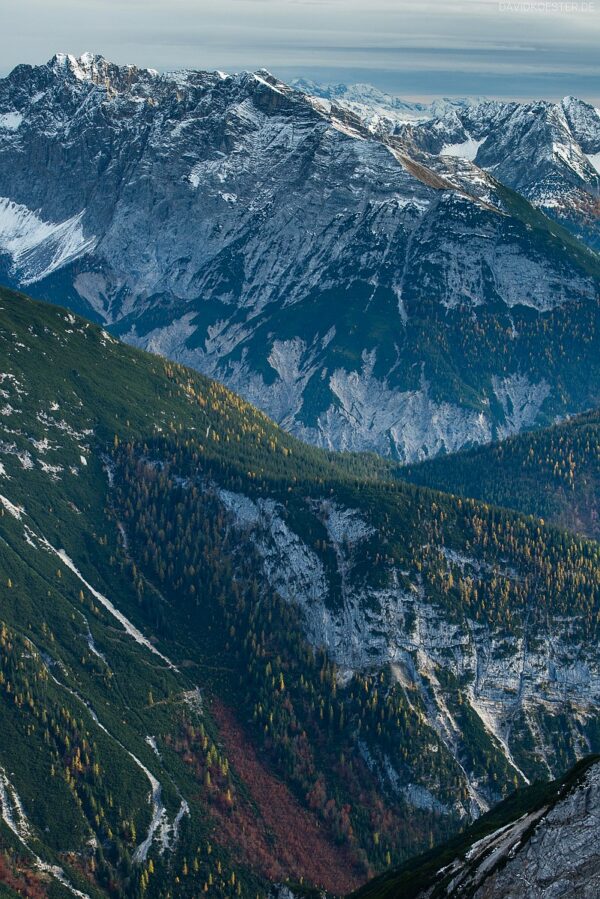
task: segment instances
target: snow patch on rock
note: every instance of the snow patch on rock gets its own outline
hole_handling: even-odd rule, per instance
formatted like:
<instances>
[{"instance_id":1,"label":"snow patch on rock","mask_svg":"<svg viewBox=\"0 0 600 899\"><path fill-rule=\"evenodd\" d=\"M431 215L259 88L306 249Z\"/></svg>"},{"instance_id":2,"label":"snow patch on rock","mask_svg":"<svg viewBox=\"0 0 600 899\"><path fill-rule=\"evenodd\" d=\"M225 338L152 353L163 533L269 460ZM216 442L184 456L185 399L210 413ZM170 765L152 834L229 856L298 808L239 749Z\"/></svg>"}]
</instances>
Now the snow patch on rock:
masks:
<instances>
[{"instance_id":1,"label":"snow patch on rock","mask_svg":"<svg viewBox=\"0 0 600 899\"><path fill-rule=\"evenodd\" d=\"M0 128L12 132L18 130L23 120L23 116L17 112L9 112L0 115Z\"/></svg>"},{"instance_id":2,"label":"snow patch on rock","mask_svg":"<svg viewBox=\"0 0 600 899\"><path fill-rule=\"evenodd\" d=\"M92 236L84 236L82 224L84 211L60 223L46 222L25 206L4 197L0 197L0 250L12 256L14 270L18 272L23 285L29 285L44 278L65 265L88 252L92 251L96 244L96 238Z\"/></svg>"},{"instance_id":3,"label":"snow patch on rock","mask_svg":"<svg viewBox=\"0 0 600 899\"><path fill-rule=\"evenodd\" d=\"M484 143L486 138L477 140L469 136L466 140L460 143L449 144L445 144L440 151L440 155L445 156L460 157L469 161L474 161L477 155L480 146Z\"/></svg>"}]
</instances>

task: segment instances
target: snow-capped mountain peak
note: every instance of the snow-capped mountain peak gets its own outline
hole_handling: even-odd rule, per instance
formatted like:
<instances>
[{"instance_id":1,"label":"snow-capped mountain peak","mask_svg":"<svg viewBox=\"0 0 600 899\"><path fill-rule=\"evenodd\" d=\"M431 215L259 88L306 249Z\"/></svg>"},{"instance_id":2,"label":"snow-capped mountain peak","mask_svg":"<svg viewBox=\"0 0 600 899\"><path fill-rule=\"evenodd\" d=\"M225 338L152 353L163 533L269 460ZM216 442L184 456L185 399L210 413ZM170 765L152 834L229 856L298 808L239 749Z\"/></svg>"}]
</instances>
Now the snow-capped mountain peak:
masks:
<instances>
[{"instance_id":1,"label":"snow-capped mountain peak","mask_svg":"<svg viewBox=\"0 0 600 899\"><path fill-rule=\"evenodd\" d=\"M536 101L525 103L482 102L448 110L428 121L397 125L395 133L422 150L432 154L457 155L469 159L504 183L517 190L541 209L596 249L600 248L600 116L594 106L576 98L566 97L559 103Z\"/></svg>"},{"instance_id":2,"label":"snow-capped mountain peak","mask_svg":"<svg viewBox=\"0 0 600 899\"><path fill-rule=\"evenodd\" d=\"M505 134L521 135L524 174L531 170L531 117L563 147L572 126L566 111L550 126L544 103L525 113L518 104L453 105L442 118L385 132L339 96L349 89L332 88L329 100L289 86L267 71L164 73L112 64L100 56L61 54L42 67L20 66L0 82L0 269L10 285L35 285L36 293L97 317L131 342L188 363L230 384L297 434L328 447L375 450L411 460L494 438L584 407L596 388L592 377L583 385L561 354L560 327L549 322L545 330L547 367L530 353L538 314L558 320L567 306L591 328L595 328L596 263L591 254L566 242L526 201L504 188L493 155ZM576 156L572 162L586 172L592 165Z\"/></svg>"}]
</instances>

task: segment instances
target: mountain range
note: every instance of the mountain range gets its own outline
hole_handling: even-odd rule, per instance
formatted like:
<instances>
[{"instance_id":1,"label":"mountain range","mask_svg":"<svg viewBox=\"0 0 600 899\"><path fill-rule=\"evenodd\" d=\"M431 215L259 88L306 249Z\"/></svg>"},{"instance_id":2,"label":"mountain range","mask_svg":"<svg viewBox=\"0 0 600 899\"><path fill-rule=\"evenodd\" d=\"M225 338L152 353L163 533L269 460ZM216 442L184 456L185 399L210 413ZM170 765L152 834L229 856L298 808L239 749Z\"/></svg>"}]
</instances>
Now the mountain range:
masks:
<instances>
[{"instance_id":1,"label":"mountain range","mask_svg":"<svg viewBox=\"0 0 600 899\"><path fill-rule=\"evenodd\" d=\"M380 90L368 83L321 83L305 78L296 78L290 82L290 86L302 93L325 100L356 114L367 123L372 130L381 133L392 130L395 126L413 122L420 122L440 118L450 109L470 105L475 101L469 98L459 99L451 98L437 99L429 103L414 101L408 101Z\"/></svg>"},{"instance_id":2,"label":"mountain range","mask_svg":"<svg viewBox=\"0 0 600 899\"><path fill-rule=\"evenodd\" d=\"M582 101L514 103L473 99L410 103L364 84L284 83L269 72L157 72L86 55L57 54L45 66L19 66L0 82L0 283L0 414L0 899L191 899L203 895L268 899L593 898L600 878L596 831L600 775L600 352L600 111Z\"/></svg>"},{"instance_id":3,"label":"mountain range","mask_svg":"<svg viewBox=\"0 0 600 899\"><path fill-rule=\"evenodd\" d=\"M101 57L58 55L44 66L19 66L0 82L0 276L8 284L88 315L128 342L192 366L230 386L295 435L328 449L373 451L411 462L500 438L597 406L599 401L598 336L600 262L594 249L537 208L534 193L484 161L488 137L473 161L443 152L465 136L445 124L459 119L481 141L470 118L480 106L454 104L440 120L377 130L346 105L293 89L265 71L236 74L193 72L165 73L113 65ZM596 134L593 110L575 100L562 111L580 136L590 127L582 168L591 185ZM502 142L510 131L498 109L485 120ZM513 150L521 154L520 131L514 127ZM537 182L537 172L526 159L522 167ZM436 143L429 138L440 122L445 123Z\"/></svg>"},{"instance_id":4,"label":"mountain range","mask_svg":"<svg viewBox=\"0 0 600 899\"><path fill-rule=\"evenodd\" d=\"M449 109L440 116L416 125L398 124L394 130L410 142L430 153L455 156L472 160L480 167L519 192L550 217L560 222L596 250L600 247L600 109L573 97L566 97L560 102L507 103L488 101Z\"/></svg>"},{"instance_id":5,"label":"mountain range","mask_svg":"<svg viewBox=\"0 0 600 899\"><path fill-rule=\"evenodd\" d=\"M181 365L121 344L105 329L58 307L0 290L0 583L0 705L0 881L11 898L26 888L38 896L194 896L203 891L228 896L298 895L314 887L339 895L456 833L522 786L561 775L580 758L600 748L598 645L600 549L598 543L546 524L540 518L409 483L398 465L375 456L330 453L297 440L226 388Z\"/></svg>"},{"instance_id":6,"label":"mountain range","mask_svg":"<svg viewBox=\"0 0 600 899\"><path fill-rule=\"evenodd\" d=\"M600 109L569 95L559 103L546 101L520 102L491 101L483 98L437 100L429 104L408 102L380 91L369 84L320 84L299 78L292 85L306 93L330 101L359 115L375 133L400 135L413 153L421 149L430 154L448 156L472 162L524 196L551 218L561 222L596 250L600 247Z\"/></svg>"}]
</instances>

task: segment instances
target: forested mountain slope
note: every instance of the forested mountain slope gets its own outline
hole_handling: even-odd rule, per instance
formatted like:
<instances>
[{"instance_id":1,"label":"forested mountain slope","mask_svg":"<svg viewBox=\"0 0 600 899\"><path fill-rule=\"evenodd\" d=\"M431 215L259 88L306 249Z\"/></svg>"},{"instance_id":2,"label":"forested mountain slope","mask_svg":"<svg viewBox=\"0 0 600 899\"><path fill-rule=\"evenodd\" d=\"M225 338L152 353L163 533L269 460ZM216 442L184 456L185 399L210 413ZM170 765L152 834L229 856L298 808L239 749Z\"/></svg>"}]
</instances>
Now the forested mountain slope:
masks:
<instances>
[{"instance_id":1,"label":"forested mountain slope","mask_svg":"<svg viewBox=\"0 0 600 899\"><path fill-rule=\"evenodd\" d=\"M437 897L472 897L476 899L529 899L536 897L562 896L566 899L596 899L600 874L600 848L595 838L600 807L600 762L597 756L585 759L558 781L520 790L459 837L421 857L410 861L398 870L382 876L354 894L355 899L433 899Z\"/></svg>"},{"instance_id":2,"label":"forested mountain slope","mask_svg":"<svg viewBox=\"0 0 600 899\"><path fill-rule=\"evenodd\" d=\"M49 895L127 896L266 895L272 882L300 881L347 893L371 875L441 840L528 780L557 775L599 743L600 682L598 673L599 547L528 519L387 478L388 466L374 457L335 456L297 441L227 389L183 367L121 345L100 328L61 310L4 290L0 294L0 504L0 707L1 841L8 854L1 878L10 885L29 869Z\"/></svg>"},{"instance_id":3,"label":"forested mountain slope","mask_svg":"<svg viewBox=\"0 0 600 899\"><path fill-rule=\"evenodd\" d=\"M158 72L115 65L98 56L58 56L42 67L20 66L0 82L0 274L6 282L100 320L131 343L160 353L224 381L299 437L328 448L376 451L408 462L481 443L599 404L599 257L496 178L465 159L431 154L403 136L376 135L352 111L294 90L268 73Z\"/></svg>"},{"instance_id":4,"label":"forested mountain slope","mask_svg":"<svg viewBox=\"0 0 600 899\"><path fill-rule=\"evenodd\" d=\"M417 465L399 469L400 476L413 482L455 494L472 497L535 515L560 526L596 538L600 535L600 413L595 411L569 420L553 427L520 435L492 445L443 457Z\"/></svg>"}]
</instances>

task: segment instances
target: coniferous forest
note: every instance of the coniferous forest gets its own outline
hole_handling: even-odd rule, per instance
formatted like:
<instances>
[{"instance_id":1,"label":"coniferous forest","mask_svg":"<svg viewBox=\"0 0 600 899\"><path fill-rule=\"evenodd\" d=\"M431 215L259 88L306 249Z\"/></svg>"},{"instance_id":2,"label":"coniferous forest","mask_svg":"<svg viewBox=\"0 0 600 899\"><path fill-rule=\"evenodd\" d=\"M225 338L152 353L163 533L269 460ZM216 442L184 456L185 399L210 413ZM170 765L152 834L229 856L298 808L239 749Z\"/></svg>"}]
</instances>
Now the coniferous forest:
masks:
<instances>
[{"instance_id":1,"label":"coniferous forest","mask_svg":"<svg viewBox=\"0 0 600 899\"><path fill-rule=\"evenodd\" d=\"M600 750L599 718L585 678L576 678L564 641L579 646L582 664L593 665L600 618L600 550L596 541L543 520L566 521L530 504L523 486L518 503L499 490L490 499L521 508L524 514L473 498L479 488L458 477L476 467L457 457L443 486L424 467L407 471L374 456L330 453L302 444L221 385L173 363L124 346L98 327L66 312L2 290L0 317L2 356L0 574L3 590L0 630L0 767L0 882L7 895L174 896L268 896L274 883L289 883L298 895L315 886L341 896L421 851L429 851L527 784L559 777L586 752ZM484 451L505 460L543 458L542 469L579 494L596 475L593 415L553 430ZM549 640L556 643L550 666L543 664Z\"/></svg>"}]
</instances>

